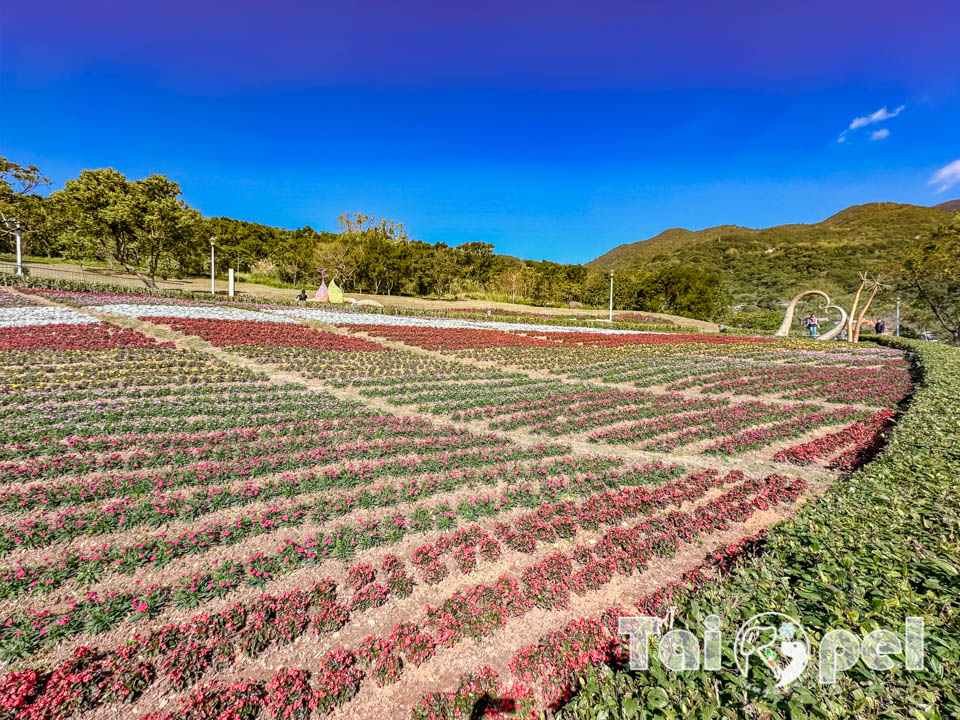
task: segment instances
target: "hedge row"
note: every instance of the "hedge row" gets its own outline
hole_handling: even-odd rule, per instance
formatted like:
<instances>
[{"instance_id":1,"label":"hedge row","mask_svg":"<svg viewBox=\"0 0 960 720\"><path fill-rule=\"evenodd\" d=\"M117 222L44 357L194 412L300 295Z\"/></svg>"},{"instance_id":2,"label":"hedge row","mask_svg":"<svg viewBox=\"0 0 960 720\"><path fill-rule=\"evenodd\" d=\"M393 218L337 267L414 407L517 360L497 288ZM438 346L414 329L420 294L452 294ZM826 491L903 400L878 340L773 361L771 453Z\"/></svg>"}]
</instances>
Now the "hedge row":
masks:
<instances>
[{"instance_id":1,"label":"hedge row","mask_svg":"<svg viewBox=\"0 0 960 720\"><path fill-rule=\"evenodd\" d=\"M960 378L960 349L886 337L884 343L914 353L919 389L882 455L849 478L832 486L823 497L805 506L794 519L772 527L761 555L745 561L703 592L677 600L675 628L688 629L703 641L702 618L713 612L724 618L722 672L666 670L657 659L656 640L651 641L649 672L607 668L584 678L578 693L556 716L566 720L612 718L842 718L936 718L960 716ZM897 667L888 671L870 670L860 661L831 686L818 683L818 647L826 629L847 629L860 638L876 628L890 629L903 637L905 616L923 616L926 630L924 670L906 671L902 655L892 655ZM736 629L752 615L775 610L799 619L811 640L811 660L803 676L786 690L777 690L773 675L754 662L747 678L737 672L733 646Z\"/></svg>"}]
</instances>

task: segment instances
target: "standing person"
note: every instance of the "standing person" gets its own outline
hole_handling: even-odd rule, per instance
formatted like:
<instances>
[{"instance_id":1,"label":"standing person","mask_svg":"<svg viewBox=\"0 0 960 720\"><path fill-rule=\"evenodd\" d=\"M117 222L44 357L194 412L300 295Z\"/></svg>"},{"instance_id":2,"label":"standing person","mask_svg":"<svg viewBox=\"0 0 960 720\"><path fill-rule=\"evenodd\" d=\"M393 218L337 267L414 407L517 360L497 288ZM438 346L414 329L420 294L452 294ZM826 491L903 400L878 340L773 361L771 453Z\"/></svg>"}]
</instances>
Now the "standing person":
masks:
<instances>
[{"instance_id":1,"label":"standing person","mask_svg":"<svg viewBox=\"0 0 960 720\"><path fill-rule=\"evenodd\" d=\"M809 333L810 339L815 339L817 338L819 326L818 325L818 320L815 314L811 314L806 322Z\"/></svg>"},{"instance_id":2,"label":"standing person","mask_svg":"<svg viewBox=\"0 0 960 720\"><path fill-rule=\"evenodd\" d=\"M885 331L885 324L882 319L878 319L875 324L875 332L879 335L883 335Z\"/></svg>"},{"instance_id":3,"label":"standing person","mask_svg":"<svg viewBox=\"0 0 960 720\"><path fill-rule=\"evenodd\" d=\"M297 297L297 300L301 302L305 302L307 299L307 294L305 290L303 288Z\"/></svg>"}]
</instances>

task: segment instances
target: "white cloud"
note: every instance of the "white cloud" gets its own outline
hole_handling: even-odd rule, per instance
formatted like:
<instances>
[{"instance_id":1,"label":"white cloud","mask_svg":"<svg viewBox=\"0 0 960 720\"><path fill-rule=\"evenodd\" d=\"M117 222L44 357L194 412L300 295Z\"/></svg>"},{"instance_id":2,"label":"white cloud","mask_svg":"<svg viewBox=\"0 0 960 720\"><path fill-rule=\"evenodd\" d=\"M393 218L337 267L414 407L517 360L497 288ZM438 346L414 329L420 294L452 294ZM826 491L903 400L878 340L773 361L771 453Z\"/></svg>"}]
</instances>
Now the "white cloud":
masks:
<instances>
[{"instance_id":1,"label":"white cloud","mask_svg":"<svg viewBox=\"0 0 960 720\"><path fill-rule=\"evenodd\" d=\"M850 132L897 117L900 114L905 110L906 105L901 105L890 111L885 106L867 116L856 117L852 120L847 128L837 138L837 143L842 143L846 141L846 137ZM885 129L872 133L871 140L878 140L886 138L889 134L888 130Z\"/></svg>"},{"instance_id":2,"label":"white cloud","mask_svg":"<svg viewBox=\"0 0 960 720\"><path fill-rule=\"evenodd\" d=\"M960 182L960 158L938 170L929 180L928 184L937 184L941 186L935 191L939 193L944 192L956 184Z\"/></svg>"},{"instance_id":3,"label":"white cloud","mask_svg":"<svg viewBox=\"0 0 960 720\"><path fill-rule=\"evenodd\" d=\"M853 130L887 120L897 116L905 109L905 105L901 105L892 112L889 112L885 106L870 115L862 117L856 117L850 124L847 131Z\"/></svg>"}]
</instances>

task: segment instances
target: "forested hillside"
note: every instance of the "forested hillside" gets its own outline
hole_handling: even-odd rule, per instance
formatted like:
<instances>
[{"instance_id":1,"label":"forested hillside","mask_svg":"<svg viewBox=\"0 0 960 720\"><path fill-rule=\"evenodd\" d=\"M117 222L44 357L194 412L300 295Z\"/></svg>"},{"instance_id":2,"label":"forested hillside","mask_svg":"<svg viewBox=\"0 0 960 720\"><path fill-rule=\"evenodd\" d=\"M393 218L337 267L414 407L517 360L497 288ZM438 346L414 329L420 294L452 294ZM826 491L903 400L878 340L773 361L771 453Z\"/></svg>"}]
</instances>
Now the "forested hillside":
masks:
<instances>
[{"instance_id":1,"label":"forested hillside","mask_svg":"<svg viewBox=\"0 0 960 720\"><path fill-rule=\"evenodd\" d=\"M589 268L627 270L651 269L669 265L691 265L721 275L733 303L773 307L792 293L810 287L820 287L833 296L844 297L856 288L858 271L884 271L894 265L906 244L950 221L952 207L960 201L933 207L888 203L873 203L847 208L819 223L783 225L759 230L733 226L722 226L693 232L679 228L668 230L651 239L617 247L587 264Z\"/></svg>"}]
</instances>

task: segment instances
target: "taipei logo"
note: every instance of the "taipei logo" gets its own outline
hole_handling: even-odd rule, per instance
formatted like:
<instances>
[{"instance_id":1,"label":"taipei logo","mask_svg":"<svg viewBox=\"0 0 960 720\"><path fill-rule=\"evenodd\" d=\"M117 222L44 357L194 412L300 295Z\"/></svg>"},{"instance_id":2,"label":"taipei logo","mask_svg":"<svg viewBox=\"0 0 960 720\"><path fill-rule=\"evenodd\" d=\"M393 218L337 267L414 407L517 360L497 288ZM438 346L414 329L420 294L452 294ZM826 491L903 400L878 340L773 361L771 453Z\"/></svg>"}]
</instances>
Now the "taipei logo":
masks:
<instances>
[{"instance_id":1,"label":"taipei logo","mask_svg":"<svg viewBox=\"0 0 960 720\"><path fill-rule=\"evenodd\" d=\"M741 625L735 639L735 658L739 669L744 676L748 674L751 662L758 662L770 671L777 681L776 687L783 689L795 682L802 674L808 665L810 656L810 642L804 629L796 619L782 613L774 612L766 612L754 616Z\"/></svg>"}]
</instances>

